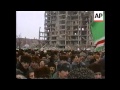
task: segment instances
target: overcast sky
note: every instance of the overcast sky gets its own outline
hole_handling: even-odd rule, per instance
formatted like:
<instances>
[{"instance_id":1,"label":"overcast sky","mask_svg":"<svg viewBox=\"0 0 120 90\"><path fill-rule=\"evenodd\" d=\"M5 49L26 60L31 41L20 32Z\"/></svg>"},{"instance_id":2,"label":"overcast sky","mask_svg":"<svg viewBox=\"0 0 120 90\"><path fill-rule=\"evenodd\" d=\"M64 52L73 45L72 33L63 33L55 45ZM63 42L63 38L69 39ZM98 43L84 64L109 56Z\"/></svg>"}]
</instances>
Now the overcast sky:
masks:
<instances>
[{"instance_id":1,"label":"overcast sky","mask_svg":"<svg viewBox=\"0 0 120 90\"><path fill-rule=\"evenodd\" d=\"M39 35L39 27L41 27L41 31L44 31L44 12L46 11L16 11L16 34L19 35L21 34L22 38L26 37L27 38L34 39L34 37L38 39Z\"/></svg>"}]
</instances>

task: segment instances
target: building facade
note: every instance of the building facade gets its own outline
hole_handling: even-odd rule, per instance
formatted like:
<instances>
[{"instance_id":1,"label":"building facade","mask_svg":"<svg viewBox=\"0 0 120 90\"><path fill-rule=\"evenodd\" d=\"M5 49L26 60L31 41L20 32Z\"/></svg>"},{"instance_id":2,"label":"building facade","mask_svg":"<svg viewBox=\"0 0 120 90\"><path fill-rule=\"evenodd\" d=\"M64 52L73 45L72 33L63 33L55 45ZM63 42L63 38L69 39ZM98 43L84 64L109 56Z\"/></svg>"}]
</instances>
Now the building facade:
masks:
<instances>
[{"instance_id":1,"label":"building facade","mask_svg":"<svg viewBox=\"0 0 120 90\"><path fill-rule=\"evenodd\" d=\"M92 22L93 16L93 11L45 11L45 17L44 30L45 28L44 35L44 39L49 47L54 47L70 49L82 48L84 47L86 48L90 47L92 43L92 39L90 29L90 23ZM40 35L39 36L40 38Z\"/></svg>"}]
</instances>

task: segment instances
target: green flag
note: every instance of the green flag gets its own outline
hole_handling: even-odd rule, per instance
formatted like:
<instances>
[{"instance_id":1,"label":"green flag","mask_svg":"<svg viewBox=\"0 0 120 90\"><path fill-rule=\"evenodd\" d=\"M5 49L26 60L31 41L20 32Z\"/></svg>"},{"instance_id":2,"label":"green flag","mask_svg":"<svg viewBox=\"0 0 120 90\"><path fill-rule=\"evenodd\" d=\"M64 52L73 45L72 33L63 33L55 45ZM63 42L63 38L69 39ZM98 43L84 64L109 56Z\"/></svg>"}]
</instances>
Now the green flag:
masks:
<instances>
[{"instance_id":1,"label":"green flag","mask_svg":"<svg viewBox=\"0 0 120 90\"><path fill-rule=\"evenodd\" d=\"M104 18L104 20L100 22L93 22L91 25L91 30L92 36L94 43L94 44L96 48L95 49L96 51L100 51L103 47L105 43L105 14L103 14Z\"/></svg>"}]
</instances>

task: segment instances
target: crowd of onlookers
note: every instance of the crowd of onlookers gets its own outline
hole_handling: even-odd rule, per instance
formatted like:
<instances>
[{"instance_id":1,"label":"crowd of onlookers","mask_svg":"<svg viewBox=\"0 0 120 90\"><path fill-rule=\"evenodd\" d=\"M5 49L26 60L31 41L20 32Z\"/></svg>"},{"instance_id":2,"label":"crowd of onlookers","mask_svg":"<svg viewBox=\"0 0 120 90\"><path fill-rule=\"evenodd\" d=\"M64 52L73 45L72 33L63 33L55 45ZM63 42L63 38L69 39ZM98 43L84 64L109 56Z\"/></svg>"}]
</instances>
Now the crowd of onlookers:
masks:
<instances>
[{"instance_id":1,"label":"crowd of onlookers","mask_svg":"<svg viewBox=\"0 0 120 90\"><path fill-rule=\"evenodd\" d=\"M29 49L25 50L19 49L21 50L16 50L16 79L104 79L105 77L105 52L92 52L85 50L80 51L66 50L62 51L52 50L45 50L41 51L37 50L33 50Z\"/></svg>"}]
</instances>

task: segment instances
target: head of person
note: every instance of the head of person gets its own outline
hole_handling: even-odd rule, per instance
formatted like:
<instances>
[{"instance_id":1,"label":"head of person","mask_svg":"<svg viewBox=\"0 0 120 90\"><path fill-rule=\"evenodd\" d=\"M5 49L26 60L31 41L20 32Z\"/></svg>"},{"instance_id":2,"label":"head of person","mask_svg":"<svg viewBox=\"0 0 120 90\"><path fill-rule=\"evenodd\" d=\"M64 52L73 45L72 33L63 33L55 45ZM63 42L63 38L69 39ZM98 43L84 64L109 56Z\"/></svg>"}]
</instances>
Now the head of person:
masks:
<instances>
[{"instance_id":1,"label":"head of person","mask_svg":"<svg viewBox=\"0 0 120 90\"><path fill-rule=\"evenodd\" d=\"M39 64L39 57L35 56L33 56L31 61L30 66L34 69L38 68L39 66L38 62Z\"/></svg>"},{"instance_id":2,"label":"head of person","mask_svg":"<svg viewBox=\"0 0 120 90\"><path fill-rule=\"evenodd\" d=\"M56 70L56 66L53 62L49 62L51 63L48 63L48 66L50 70L50 73L54 73Z\"/></svg>"},{"instance_id":3,"label":"head of person","mask_svg":"<svg viewBox=\"0 0 120 90\"><path fill-rule=\"evenodd\" d=\"M89 53L87 57L88 59L89 60L95 59L94 58L92 53Z\"/></svg>"},{"instance_id":4,"label":"head of person","mask_svg":"<svg viewBox=\"0 0 120 90\"><path fill-rule=\"evenodd\" d=\"M94 75L95 79L102 79L102 69L100 64L98 63L94 63L88 66L88 68L92 70L93 72L94 70L95 75L95 77Z\"/></svg>"},{"instance_id":5,"label":"head of person","mask_svg":"<svg viewBox=\"0 0 120 90\"><path fill-rule=\"evenodd\" d=\"M48 54L46 55L47 59L50 59L52 57Z\"/></svg>"},{"instance_id":6,"label":"head of person","mask_svg":"<svg viewBox=\"0 0 120 90\"><path fill-rule=\"evenodd\" d=\"M24 55L23 50L21 48L18 52L18 54L19 56Z\"/></svg>"},{"instance_id":7,"label":"head of person","mask_svg":"<svg viewBox=\"0 0 120 90\"><path fill-rule=\"evenodd\" d=\"M42 59L44 62L47 58L43 56Z\"/></svg>"},{"instance_id":8,"label":"head of person","mask_svg":"<svg viewBox=\"0 0 120 90\"><path fill-rule=\"evenodd\" d=\"M101 58L100 57L100 53L99 52L95 52L94 54L94 58L97 59Z\"/></svg>"},{"instance_id":9,"label":"head of person","mask_svg":"<svg viewBox=\"0 0 120 90\"><path fill-rule=\"evenodd\" d=\"M76 68L70 71L69 76L68 74L68 79L94 79L94 72L91 70L90 69L81 67L82 68Z\"/></svg>"},{"instance_id":10,"label":"head of person","mask_svg":"<svg viewBox=\"0 0 120 90\"><path fill-rule=\"evenodd\" d=\"M59 59L57 55L54 55L54 60L58 60Z\"/></svg>"},{"instance_id":11,"label":"head of person","mask_svg":"<svg viewBox=\"0 0 120 90\"><path fill-rule=\"evenodd\" d=\"M78 62L79 58L79 56L78 55L75 55L71 56L72 61L74 62Z\"/></svg>"},{"instance_id":12,"label":"head of person","mask_svg":"<svg viewBox=\"0 0 120 90\"><path fill-rule=\"evenodd\" d=\"M60 79L67 79L68 77L68 76L70 69L70 64L66 63L61 63L57 65L58 74Z\"/></svg>"},{"instance_id":13,"label":"head of person","mask_svg":"<svg viewBox=\"0 0 120 90\"><path fill-rule=\"evenodd\" d=\"M21 61L20 61L24 69L28 69L31 62L31 57L28 55L22 55L21 57Z\"/></svg>"},{"instance_id":14,"label":"head of person","mask_svg":"<svg viewBox=\"0 0 120 90\"><path fill-rule=\"evenodd\" d=\"M102 73L100 72L95 72L95 79L102 79Z\"/></svg>"},{"instance_id":15,"label":"head of person","mask_svg":"<svg viewBox=\"0 0 120 90\"><path fill-rule=\"evenodd\" d=\"M80 61L84 61L86 56L84 55L80 55L79 59Z\"/></svg>"},{"instance_id":16,"label":"head of person","mask_svg":"<svg viewBox=\"0 0 120 90\"><path fill-rule=\"evenodd\" d=\"M79 62L79 56L77 55L75 55L74 61L77 62Z\"/></svg>"},{"instance_id":17,"label":"head of person","mask_svg":"<svg viewBox=\"0 0 120 90\"><path fill-rule=\"evenodd\" d=\"M81 52L80 55L81 59L84 60L86 56L87 56L85 52Z\"/></svg>"},{"instance_id":18,"label":"head of person","mask_svg":"<svg viewBox=\"0 0 120 90\"><path fill-rule=\"evenodd\" d=\"M28 78L31 79L35 79L34 73L35 72L31 70L31 71L28 72Z\"/></svg>"},{"instance_id":19,"label":"head of person","mask_svg":"<svg viewBox=\"0 0 120 90\"><path fill-rule=\"evenodd\" d=\"M41 60L40 63L40 67L46 66L45 65L45 61Z\"/></svg>"},{"instance_id":20,"label":"head of person","mask_svg":"<svg viewBox=\"0 0 120 90\"><path fill-rule=\"evenodd\" d=\"M44 67L37 69L34 71L34 75L36 79L49 79L50 75L50 69L49 68L44 66Z\"/></svg>"}]
</instances>

